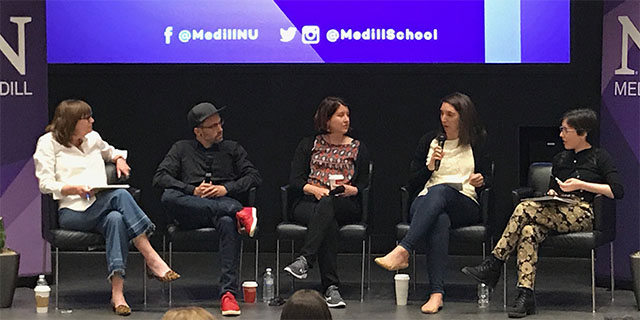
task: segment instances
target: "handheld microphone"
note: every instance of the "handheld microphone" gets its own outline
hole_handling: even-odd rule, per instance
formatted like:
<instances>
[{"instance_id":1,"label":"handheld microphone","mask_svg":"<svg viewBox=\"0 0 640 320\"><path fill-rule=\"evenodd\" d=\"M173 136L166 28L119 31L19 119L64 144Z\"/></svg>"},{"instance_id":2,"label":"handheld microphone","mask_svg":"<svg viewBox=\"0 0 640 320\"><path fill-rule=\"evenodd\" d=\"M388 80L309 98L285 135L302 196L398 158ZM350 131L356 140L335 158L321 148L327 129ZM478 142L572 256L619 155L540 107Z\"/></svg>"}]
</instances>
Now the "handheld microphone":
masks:
<instances>
[{"instance_id":1,"label":"handheld microphone","mask_svg":"<svg viewBox=\"0 0 640 320\"><path fill-rule=\"evenodd\" d=\"M438 145L439 147L444 148L444 146L446 138L445 134L441 134L437 137ZM441 160L436 160L435 163L435 167L434 171L436 171L439 169L441 162Z\"/></svg>"}]
</instances>

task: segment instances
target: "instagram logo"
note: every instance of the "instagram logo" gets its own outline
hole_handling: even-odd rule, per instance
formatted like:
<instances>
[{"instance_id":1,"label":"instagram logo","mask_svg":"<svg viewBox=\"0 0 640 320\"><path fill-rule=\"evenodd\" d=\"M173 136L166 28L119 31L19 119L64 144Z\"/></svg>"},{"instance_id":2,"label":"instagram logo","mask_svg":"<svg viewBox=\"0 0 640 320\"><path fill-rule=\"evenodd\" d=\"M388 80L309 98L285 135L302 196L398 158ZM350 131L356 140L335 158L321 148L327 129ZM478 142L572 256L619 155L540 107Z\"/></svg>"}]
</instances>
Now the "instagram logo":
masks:
<instances>
[{"instance_id":1,"label":"instagram logo","mask_svg":"<svg viewBox=\"0 0 640 320\"><path fill-rule=\"evenodd\" d=\"M311 26L307 25L302 27L302 43L307 44L315 44L319 43L320 39L320 30L318 26Z\"/></svg>"}]
</instances>

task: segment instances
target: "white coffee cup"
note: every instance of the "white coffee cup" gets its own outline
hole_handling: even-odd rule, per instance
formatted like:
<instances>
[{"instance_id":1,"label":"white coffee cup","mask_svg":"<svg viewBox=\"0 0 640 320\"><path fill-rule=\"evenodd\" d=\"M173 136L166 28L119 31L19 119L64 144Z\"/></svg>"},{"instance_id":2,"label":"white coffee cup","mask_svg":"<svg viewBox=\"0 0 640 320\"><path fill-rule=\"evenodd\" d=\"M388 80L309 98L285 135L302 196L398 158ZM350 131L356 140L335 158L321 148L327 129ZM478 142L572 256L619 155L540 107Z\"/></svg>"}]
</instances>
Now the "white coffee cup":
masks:
<instances>
[{"instance_id":1,"label":"white coffee cup","mask_svg":"<svg viewBox=\"0 0 640 320\"><path fill-rule=\"evenodd\" d=\"M36 308L36 312L39 313L47 313L48 311L49 297L51 289L47 286L36 286L34 289L35 294Z\"/></svg>"},{"instance_id":2,"label":"white coffee cup","mask_svg":"<svg viewBox=\"0 0 640 320\"><path fill-rule=\"evenodd\" d=\"M408 292L409 286L409 280L410 278L408 274L396 274L394 277L395 283L396 305L402 306L407 305Z\"/></svg>"},{"instance_id":3,"label":"white coffee cup","mask_svg":"<svg viewBox=\"0 0 640 320\"><path fill-rule=\"evenodd\" d=\"M343 180L344 178L345 177L341 174L330 174L329 177L330 189L332 190L338 186L337 182Z\"/></svg>"}]
</instances>

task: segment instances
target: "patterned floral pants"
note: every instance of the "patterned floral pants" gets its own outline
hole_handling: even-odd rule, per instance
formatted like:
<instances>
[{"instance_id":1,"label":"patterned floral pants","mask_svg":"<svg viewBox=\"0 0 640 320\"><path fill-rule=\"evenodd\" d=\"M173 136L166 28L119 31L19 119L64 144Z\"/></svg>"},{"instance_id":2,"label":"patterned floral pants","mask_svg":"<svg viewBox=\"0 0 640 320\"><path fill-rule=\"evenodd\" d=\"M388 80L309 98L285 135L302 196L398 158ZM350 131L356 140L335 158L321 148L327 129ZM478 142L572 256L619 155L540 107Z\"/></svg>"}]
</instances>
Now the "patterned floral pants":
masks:
<instances>
[{"instance_id":1,"label":"patterned floral pants","mask_svg":"<svg viewBox=\"0 0 640 320\"><path fill-rule=\"evenodd\" d=\"M501 237L492 252L494 256L501 260L505 261L517 247L518 287L533 289L535 280L536 264L538 260L538 253L539 244L543 242L550 231L556 231L560 233L587 231L592 230L593 226L592 209L589 203L583 202L573 205L560 202L546 202L524 201L519 204L514 211Z\"/></svg>"}]
</instances>

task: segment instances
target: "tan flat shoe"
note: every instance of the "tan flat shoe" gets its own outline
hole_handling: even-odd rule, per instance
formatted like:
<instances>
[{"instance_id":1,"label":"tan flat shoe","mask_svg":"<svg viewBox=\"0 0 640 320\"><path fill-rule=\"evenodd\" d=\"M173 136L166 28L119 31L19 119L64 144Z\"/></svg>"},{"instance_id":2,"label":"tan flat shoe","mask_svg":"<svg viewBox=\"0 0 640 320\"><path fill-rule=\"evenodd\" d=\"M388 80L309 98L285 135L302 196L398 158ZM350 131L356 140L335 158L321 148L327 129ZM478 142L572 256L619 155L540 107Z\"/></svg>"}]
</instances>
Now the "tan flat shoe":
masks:
<instances>
[{"instance_id":1,"label":"tan flat shoe","mask_svg":"<svg viewBox=\"0 0 640 320\"><path fill-rule=\"evenodd\" d=\"M439 307L435 311L427 310L423 309L423 307L427 304L425 303L421 308L421 312L425 314L433 314L437 313L441 310L443 309L443 303L441 303Z\"/></svg>"},{"instance_id":2,"label":"tan flat shoe","mask_svg":"<svg viewBox=\"0 0 640 320\"><path fill-rule=\"evenodd\" d=\"M181 276L179 274L172 270L167 271L164 276L161 277L156 275L148 268L147 269L147 277L150 279L154 278L159 281L162 282L170 282L179 279Z\"/></svg>"},{"instance_id":3,"label":"tan flat shoe","mask_svg":"<svg viewBox=\"0 0 640 320\"><path fill-rule=\"evenodd\" d=\"M129 316L131 313L131 308L127 305L121 305L115 306L112 301L111 306L112 304L112 309L116 315L121 316Z\"/></svg>"},{"instance_id":4,"label":"tan flat shoe","mask_svg":"<svg viewBox=\"0 0 640 320\"><path fill-rule=\"evenodd\" d=\"M379 266L389 271L395 271L404 269L408 268L409 264L408 262L401 264L397 265L393 265L387 262L384 258L385 257L379 257L374 260Z\"/></svg>"}]
</instances>

